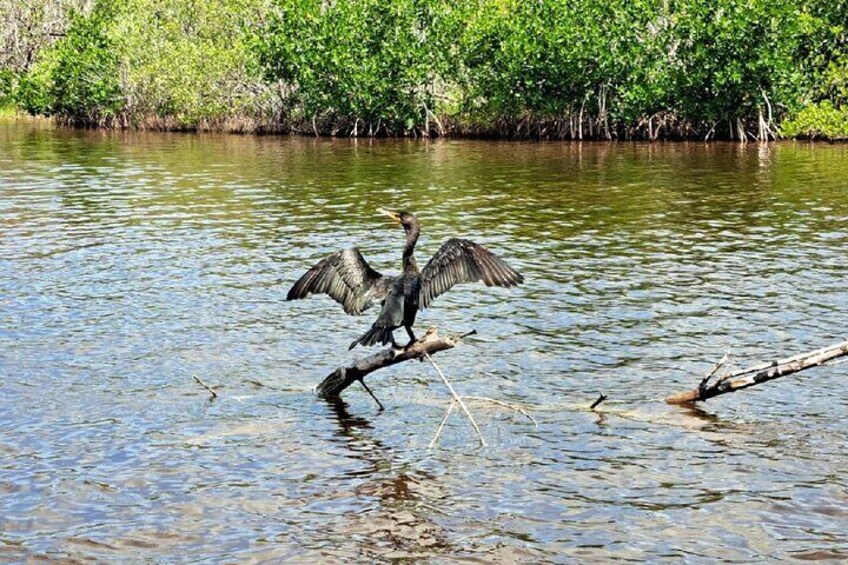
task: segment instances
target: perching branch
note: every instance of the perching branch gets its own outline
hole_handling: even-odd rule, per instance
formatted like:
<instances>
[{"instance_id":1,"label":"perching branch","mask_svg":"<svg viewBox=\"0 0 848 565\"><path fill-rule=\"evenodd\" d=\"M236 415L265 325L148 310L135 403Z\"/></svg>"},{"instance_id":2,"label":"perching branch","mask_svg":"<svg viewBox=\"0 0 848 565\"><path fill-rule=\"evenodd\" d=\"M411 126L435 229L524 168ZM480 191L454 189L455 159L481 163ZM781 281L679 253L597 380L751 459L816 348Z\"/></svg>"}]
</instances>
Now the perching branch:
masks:
<instances>
[{"instance_id":1,"label":"perching branch","mask_svg":"<svg viewBox=\"0 0 848 565\"><path fill-rule=\"evenodd\" d=\"M451 402L441 423L429 447L433 447L454 408L459 405L470 421L482 446L487 446L479 427L463 400L474 400L492 403L520 413L538 425L535 419L525 410L519 406L490 398L473 396L463 397L458 394L441 369L432 358L432 354L455 347L464 338L477 332L473 331L461 335L455 334L440 337L435 328L429 328L424 336L406 348L400 349L388 348L366 358L355 361L352 366L338 368L324 379L316 388L318 395L325 400L338 400L341 392L358 380L383 410L382 404L365 384L364 377L374 371L405 361L413 359L427 360L431 363L441 379L451 393Z\"/></svg>"},{"instance_id":2,"label":"perching branch","mask_svg":"<svg viewBox=\"0 0 848 565\"><path fill-rule=\"evenodd\" d=\"M462 339L473 333L458 335L454 334L443 336L439 336L435 328L429 328L425 335L405 349L394 349L390 347L368 357L356 361L348 367L339 367L329 375L315 388L320 398L327 400L333 400L338 399L343 391L357 381L361 382L365 376L377 370L412 359L416 359L455 347Z\"/></svg>"},{"instance_id":3,"label":"perching branch","mask_svg":"<svg viewBox=\"0 0 848 565\"><path fill-rule=\"evenodd\" d=\"M700 386L692 390L682 392L666 398L667 403L680 404L706 400L710 398L749 387L813 367L822 365L837 358L848 355L848 340L836 345L778 360L723 374L711 384L707 382L712 374L702 381Z\"/></svg>"}]
</instances>

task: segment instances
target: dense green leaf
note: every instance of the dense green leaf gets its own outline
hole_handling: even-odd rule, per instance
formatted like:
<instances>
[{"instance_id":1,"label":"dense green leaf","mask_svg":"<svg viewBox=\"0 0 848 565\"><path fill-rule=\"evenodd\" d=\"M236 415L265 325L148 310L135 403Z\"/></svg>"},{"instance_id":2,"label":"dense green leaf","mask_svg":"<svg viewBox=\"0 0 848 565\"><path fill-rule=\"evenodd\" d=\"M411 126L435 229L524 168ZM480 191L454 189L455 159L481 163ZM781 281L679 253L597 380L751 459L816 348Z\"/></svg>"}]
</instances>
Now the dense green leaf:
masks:
<instances>
[{"instance_id":1,"label":"dense green leaf","mask_svg":"<svg viewBox=\"0 0 848 565\"><path fill-rule=\"evenodd\" d=\"M260 128L343 135L410 135L441 133L444 126L458 133L536 137L604 137L613 138L718 136L763 134L763 122L772 134L782 121L784 135L845 136L839 110L848 104L848 0L828 2L781 0L394 0L117 0L84 3L87 12L69 13L66 33L32 51L35 57L18 58L0 70L0 103L14 102L31 113L56 114L76 122L174 128L224 127L229 121L250 120L242 129Z\"/></svg>"}]
</instances>

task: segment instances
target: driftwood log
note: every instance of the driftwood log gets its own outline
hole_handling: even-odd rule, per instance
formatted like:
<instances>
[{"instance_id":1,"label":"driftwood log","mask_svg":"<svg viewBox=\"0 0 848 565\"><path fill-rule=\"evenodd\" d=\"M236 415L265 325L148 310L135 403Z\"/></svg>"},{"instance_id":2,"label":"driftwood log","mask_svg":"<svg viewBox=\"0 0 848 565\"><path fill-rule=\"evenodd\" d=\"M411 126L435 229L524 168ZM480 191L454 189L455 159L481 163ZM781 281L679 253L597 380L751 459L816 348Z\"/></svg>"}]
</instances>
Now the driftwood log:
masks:
<instances>
[{"instance_id":1,"label":"driftwood log","mask_svg":"<svg viewBox=\"0 0 848 565\"><path fill-rule=\"evenodd\" d=\"M435 328L430 328L422 337L407 347L402 349L387 348L365 358L356 361L350 366L337 368L322 381L316 388L317 395L326 400L337 400L343 391L355 382L359 381L379 404L379 402L364 382L364 377L377 370L406 361L414 359L423 359L432 354L452 348L459 344L462 339L474 333L473 331L462 335L454 334L440 336Z\"/></svg>"},{"instance_id":2,"label":"driftwood log","mask_svg":"<svg viewBox=\"0 0 848 565\"><path fill-rule=\"evenodd\" d=\"M801 371L808 368L822 365L837 358L848 355L848 340L838 344L817 350L722 374L711 383L709 381L725 361L726 357L715 366L710 374L705 377L697 388L676 394L665 399L667 403L680 404L702 401L724 394L739 390Z\"/></svg>"}]
</instances>

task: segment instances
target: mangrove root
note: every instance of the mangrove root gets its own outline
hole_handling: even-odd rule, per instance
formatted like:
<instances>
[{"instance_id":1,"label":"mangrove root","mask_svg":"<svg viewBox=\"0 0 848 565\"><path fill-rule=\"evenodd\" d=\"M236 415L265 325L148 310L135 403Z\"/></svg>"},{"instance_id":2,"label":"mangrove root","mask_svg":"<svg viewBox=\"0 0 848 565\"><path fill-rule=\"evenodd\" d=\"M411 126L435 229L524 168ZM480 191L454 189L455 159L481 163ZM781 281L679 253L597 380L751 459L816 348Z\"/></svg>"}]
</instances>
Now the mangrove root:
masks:
<instances>
[{"instance_id":1,"label":"mangrove root","mask_svg":"<svg viewBox=\"0 0 848 565\"><path fill-rule=\"evenodd\" d=\"M848 341L844 341L836 345L735 371L728 372L721 375L712 382L710 380L727 359L726 355L701 382L697 388L676 394L665 399L667 403L680 404L706 400L713 397L743 389L784 376L799 372L808 368L822 365L837 358L848 355Z\"/></svg>"}]
</instances>

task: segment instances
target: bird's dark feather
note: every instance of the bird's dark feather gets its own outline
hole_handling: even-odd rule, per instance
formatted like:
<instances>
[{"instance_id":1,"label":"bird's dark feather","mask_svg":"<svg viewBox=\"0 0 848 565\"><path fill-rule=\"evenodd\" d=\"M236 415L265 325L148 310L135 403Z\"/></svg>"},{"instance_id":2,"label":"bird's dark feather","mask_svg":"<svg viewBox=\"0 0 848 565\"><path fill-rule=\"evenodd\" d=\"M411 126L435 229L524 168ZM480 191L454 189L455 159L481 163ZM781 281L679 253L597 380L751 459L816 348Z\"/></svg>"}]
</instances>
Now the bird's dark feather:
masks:
<instances>
[{"instance_id":1,"label":"bird's dark feather","mask_svg":"<svg viewBox=\"0 0 848 565\"><path fill-rule=\"evenodd\" d=\"M427 308L434 299L459 283L482 280L487 286L496 286L511 287L523 282L523 276L482 246L466 239L452 238L445 242L422 270L419 300L420 308Z\"/></svg>"},{"instance_id":2,"label":"bird's dark feather","mask_svg":"<svg viewBox=\"0 0 848 565\"><path fill-rule=\"evenodd\" d=\"M357 248L351 248L334 253L323 259L305 273L294 285L287 294L286 300L305 298L311 294L325 293L341 304L345 312L352 315L359 315L376 302L382 301L388 293L396 277L385 276L370 267Z\"/></svg>"},{"instance_id":3,"label":"bird's dark feather","mask_svg":"<svg viewBox=\"0 0 848 565\"><path fill-rule=\"evenodd\" d=\"M523 276L482 246L468 240L455 238L446 241L421 272L418 268L413 253L420 231L417 219L407 212L388 212L391 216L402 224L406 233L406 242L403 253L403 270L400 276L384 276L370 267L357 249L352 248L332 254L315 265L296 282L287 295L287 300L303 298L314 293L326 293L340 303L348 314L360 314L375 302L382 302L380 314L367 332L351 344L351 349L357 345L394 344L393 331L402 326L406 328L411 341L416 340L412 330L418 310L429 306L435 298L451 289L456 284L481 280L488 286L512 287L523 282Z\"/></svg>"}]
</instances>

